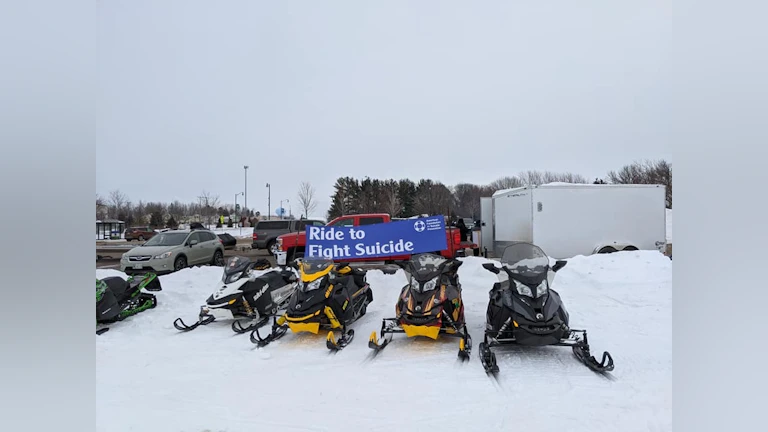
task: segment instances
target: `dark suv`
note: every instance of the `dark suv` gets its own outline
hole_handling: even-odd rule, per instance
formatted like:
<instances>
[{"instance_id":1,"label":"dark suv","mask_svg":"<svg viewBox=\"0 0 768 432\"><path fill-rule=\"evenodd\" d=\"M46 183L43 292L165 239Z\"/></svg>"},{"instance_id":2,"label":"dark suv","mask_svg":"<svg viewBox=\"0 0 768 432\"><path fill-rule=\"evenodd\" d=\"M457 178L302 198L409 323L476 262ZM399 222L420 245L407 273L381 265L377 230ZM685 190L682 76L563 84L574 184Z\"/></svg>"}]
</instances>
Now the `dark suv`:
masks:
<instances>
[{"instance_id":1,"label":"dark suv","mask_svg":"<svg viewBox=\"0 0 768 432\"><path fill-rule=\"evenodd\" d=\"M268 249L273 256L276 252L276 240L281 235L295 232L304 231L306 226L324 226L325 222L318 220L311 220L306 219L302 220L267 220L257 222L253 230L252 245L252 249Z\"/></svg>"}]
</instances>

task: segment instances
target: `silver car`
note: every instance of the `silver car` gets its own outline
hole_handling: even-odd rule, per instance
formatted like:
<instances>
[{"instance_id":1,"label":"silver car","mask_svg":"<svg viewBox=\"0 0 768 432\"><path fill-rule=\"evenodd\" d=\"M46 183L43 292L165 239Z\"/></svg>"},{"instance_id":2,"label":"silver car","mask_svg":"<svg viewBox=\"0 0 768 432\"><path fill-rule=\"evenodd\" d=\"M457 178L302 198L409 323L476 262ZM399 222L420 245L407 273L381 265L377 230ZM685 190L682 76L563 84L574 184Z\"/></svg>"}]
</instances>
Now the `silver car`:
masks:
<instances>
[{"instance_id":1,"label":"silver car","mask_svg":"<svg viewBox=\"0 0 768 432\"><path fill-rule=\"evenodd\" d=\"M140 246L134 248L122 255L120 269L127 274L150 272L162 274L180 270L190 266L207 264L224 266L224 247L220 239L212 231L197 229L192 231L186 230L173 230L159 233Z\"/></svg>"}]
</instances>

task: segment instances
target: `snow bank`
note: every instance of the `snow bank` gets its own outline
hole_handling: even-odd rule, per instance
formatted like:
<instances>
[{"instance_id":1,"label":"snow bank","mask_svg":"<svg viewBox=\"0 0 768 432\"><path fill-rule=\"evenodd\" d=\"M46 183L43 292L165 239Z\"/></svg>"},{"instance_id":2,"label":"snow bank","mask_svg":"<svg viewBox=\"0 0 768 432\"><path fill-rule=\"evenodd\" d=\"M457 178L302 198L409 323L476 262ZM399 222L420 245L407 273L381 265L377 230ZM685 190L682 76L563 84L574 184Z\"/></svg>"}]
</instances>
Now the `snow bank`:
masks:
<instances>
[{"instance_id":1,"label":"snow bank","mask_svg":"<svg viewBox=\"0 0 768 432\"><path fill-rule=\"evenodd\" d=\"M226 323L214 323L180 335L171 324L178 316L191 323L221 275L219 267L190 268L160 278L164 290L157 293L159 306L112 326L111 331L96 337L97 429L101 431L174 431L311 430L356 431L429 430L442 423L461 430L507 430L513 424L515 429L543 431L670 431L671 425L672 330L671 325L672 261L657 252L638 251L573 258L558 274L554 283L569 308L573 328L587 328L594 352L610 351L617 363L612 380L599 376L577 362L567 347L549 347L496 351L501 371L498 384L486 376L477 357L477 346L482 340L488 292L497 277L480 266L489 260L469 256L459 269L469 329L475 343L470 362L462 364L457 360L457 340L408 340L401 334L373 360L366 341L371 332L380 328L382 317L393 317L396 298L406 280L402 271L390 276L373 269L367 275L375 296L367 314L352 326L357 336L345 350L334 355L325 348L325 335L288 335L267 347L257 350L246 335L235 335ZM97 270L97 277L119 273L113 270Z\"/></svg>"}]
</instances>

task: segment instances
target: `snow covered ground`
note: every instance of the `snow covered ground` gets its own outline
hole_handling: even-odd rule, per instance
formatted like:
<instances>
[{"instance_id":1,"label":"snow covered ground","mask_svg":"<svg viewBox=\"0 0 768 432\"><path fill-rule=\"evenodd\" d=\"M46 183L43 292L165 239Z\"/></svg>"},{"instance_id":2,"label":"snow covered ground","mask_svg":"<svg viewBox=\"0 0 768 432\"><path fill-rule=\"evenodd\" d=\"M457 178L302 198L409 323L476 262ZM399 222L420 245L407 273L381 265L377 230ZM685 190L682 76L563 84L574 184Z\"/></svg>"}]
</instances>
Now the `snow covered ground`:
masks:
<instances>
[{"instance_id":1,"label":"snow covered ground","mask_svg":"<svg viewBox=\"0 0 768 432\"><path fill-rule=\"evenodd\" d=\"M407 340L401 334L373 360L366 341L371 332L380 328L381 318L392 316L397 296L406 279L402 272L389 276L375 269L368 272L375 298L366 315L352 327L358 332L351 345L334 355L325 348L325 334L307 336L290 334L263 349L256 349L246 335L235 335L226 323L216 323L182 334L173 329L172 322L178 316L191 323L220 276L220 268L194 268L161 277L163 291L157 293L160 306L114 325L107 333L97 337L97 430L105 432L142 431L228 432L254 430L307 431L416 431L445 429L467 431L500 430L561 431L671 431L672 386L672 261L657 252L623 252L613 254L571 258L554 282L565 302L574 328L587 328L595 355L609 349L617 365L611 379L597 375L575 360L568 348L552 347L497 351L501 372L497 383L485 375L477 356L477 346L482 339L487 294L496 277L480 267L484 258L468 257L460 270L468 322L474 342L471 361L462 364L457 360L457 340ZM96 270L96 278L122 274L114 270Z\"/></svg>"}]
</instances>

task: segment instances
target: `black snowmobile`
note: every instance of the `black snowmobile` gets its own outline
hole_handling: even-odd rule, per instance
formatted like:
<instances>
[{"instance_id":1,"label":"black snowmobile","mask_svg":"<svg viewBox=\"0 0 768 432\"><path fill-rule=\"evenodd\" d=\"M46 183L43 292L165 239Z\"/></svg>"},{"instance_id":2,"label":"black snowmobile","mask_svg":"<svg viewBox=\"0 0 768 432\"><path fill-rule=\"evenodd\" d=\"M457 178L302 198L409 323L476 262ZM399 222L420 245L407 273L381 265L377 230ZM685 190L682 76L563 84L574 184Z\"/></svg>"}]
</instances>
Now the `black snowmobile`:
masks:
<instances>
[{"instance_id":1,"label":"black snowmobile","mask_svg":"<svg viewBox=\"0 0 768 432\"><path fill-rule=\"evenodd\" d=\"M141 290L156 292L162 290L160 282L156 274L148 273L140 277L130 276L127 280L117 276L96 280L96 324L108 324L123 320L128 317L135 315L145 310L153 308L157 305L156 296ZM109 330L109 327L102 327L97 329L96 334L100 335Z\"/></svg>"},{"instance_id":2,"label":"black snowmobile","mask_svg":"<svg viewBox=\"0 0 768 432\"><path fill-rule=\"evenodd\" d=\"M489 293L490 299L487 310L484 342L479 345L479 351L481 362L487 373L495 375L499 370L492 347L505 345L540 346L570 346L578 359L593 371L600 372L608 372L614 369L613 359L607 351L603 353L602 361L598 362L590 353L586 330L578 330L570 328L569 315L558 293L551 288L555 273L566 265L567 261L559 260L550 268L549 258L540 247L528 243L516 243L505 248L501 261L501 269L492 263L482 264L485 269L497 275L498 279Z\"/></svg>"},{"instance_id":3,"label":"black snowmobile","mask_svg":"<svg viewBox=\"0 0 768 432\"><path fill-rule=\"evenodd\" d=\"M293 267L299 269L300 281L296 291L291 299L286 313L274 320L272 331L266 338L262 338L257 329L250 336L251 341L258 346L262 347L284 336L289 328L295 333L307 332L317 334L322 329L329 329L326 344L327 348L333 351L341 350L353 340L354 330L346 328L366 313L368 304L373 300L372 291L366 280L366 271L358 268L354 269L347 263L341 263L336 266L332 260L324 258L303 258L292 263ZM339 340L335 340L334 329L340 329L342 334Z\"/></svg>"},{"instance_id":4,"label":"black snowmobile","mask_svg":"<svg viewBox=\"0 0 768 432\"><path fill-rule=\"evenodd\" d=\"M288 300L295 290L296 274L289 268L278 268L254 277L251 270L265 270L272 267L266 259L252 261L245 257L236 256L229 259L224 267L223 275L216 290L208 298L201 308L197 322L187 326L180 317L172 323L177 330L186 332L194 329L201 325L206 325L218 320L234 320L231 326L234 333L245 333L266 324L271 316L284 309ZM240 322L250 322L245 328Z\"/></svg>"},{"instance_id":5,"label":"black snowmobile","mask_svg":"<svg viewBox=\"0 0 768 432\"><path fill-rule=\"evenodd\" d=\"M403 288L395 307L396 318L386 318L382 320L381 335L383 341L380 345L375 331L370 336L369 347L377 353L389 344L393 333L405 333L407 337L425 336L436 340L440 334L460 338L459 357L468 361L471 349L471 338L467 330L462 297L462 290L457 271L463 262L455 259L448 260L438 254L426 253L417 255L407 262L397 264L405 271L408 282ZM390 334L389 339L384 339L385 334Z\"/></svg>"}]
</instances>

